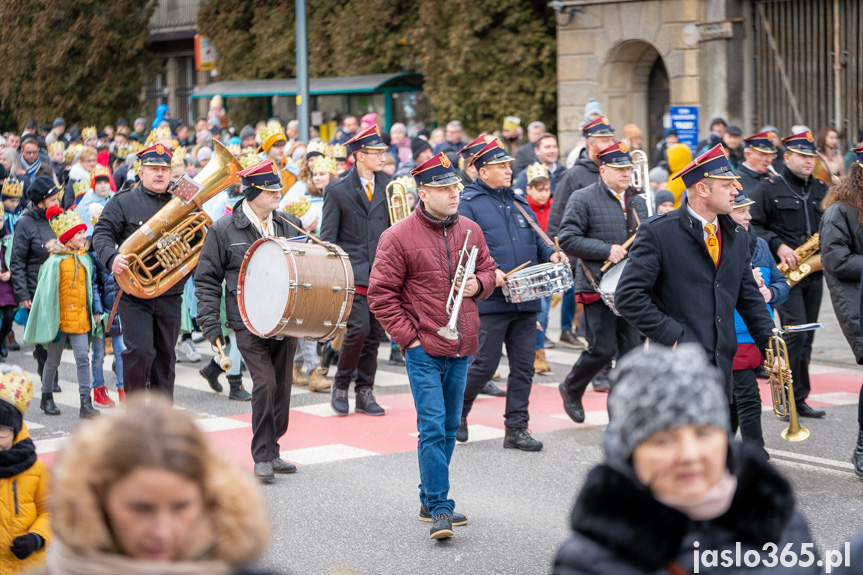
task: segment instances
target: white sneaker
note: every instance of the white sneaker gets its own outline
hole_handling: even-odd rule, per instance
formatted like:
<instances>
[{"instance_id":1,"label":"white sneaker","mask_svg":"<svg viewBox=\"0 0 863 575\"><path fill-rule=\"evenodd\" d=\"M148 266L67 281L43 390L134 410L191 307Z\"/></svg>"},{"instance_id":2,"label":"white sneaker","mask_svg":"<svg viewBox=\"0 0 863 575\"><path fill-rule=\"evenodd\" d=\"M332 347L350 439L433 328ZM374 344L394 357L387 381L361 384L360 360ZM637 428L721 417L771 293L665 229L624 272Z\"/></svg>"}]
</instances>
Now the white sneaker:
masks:
<instances>
[{"instance_id":1,"label":"white sneaker","mask_svg":"<svg viewBox=\"0 0 863 575\"><path fill-rule=\"evenodd\" d=\"M178 341L175 347L175 351L178 361L197 362L201 361L202 357L195 347L194 343L189 339Z\"/></svg>"}]
</instances>

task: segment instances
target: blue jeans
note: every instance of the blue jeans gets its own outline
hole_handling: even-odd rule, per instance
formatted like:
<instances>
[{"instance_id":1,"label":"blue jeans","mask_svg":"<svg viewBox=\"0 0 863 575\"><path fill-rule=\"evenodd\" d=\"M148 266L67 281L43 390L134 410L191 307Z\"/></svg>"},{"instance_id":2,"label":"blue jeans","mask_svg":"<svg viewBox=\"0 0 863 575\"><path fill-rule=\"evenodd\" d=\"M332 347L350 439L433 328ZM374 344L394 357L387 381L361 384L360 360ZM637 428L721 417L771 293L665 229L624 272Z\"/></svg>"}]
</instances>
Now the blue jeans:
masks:
<instances>
[{"instance_id":1,"label":"blue jeans","mask_svg":"<svg viewBox=\"0 0 863 575\"><path fill-rule=\"evenodd\" d=\"M549 313L552 297L548 296L540 299L541 309L537 316L537 320L542 328L536 330L536 345L535 347L537 350L544 349L544 343L548 326Z\"/></svg>"},{"instance_id":2,"label":"blue jeans","mask_svg":"<svg viewBox=\"0 0 863 575\"><path fill-rule=\"evenodd\" d=\"M452 513L455 505L454 501L448 498L449 484L449 465L454 450L456 433L460 423L469 358L433 357L427 354L420 345L405 350L406 367L417 413L418 445L418 456L421 482L419 486L421 503L427 506L433 516L445 513Z\"/></svg>"},{"instance_id":3,"label":"blue jeans","mask_svg":"<svg viewBox=\"0 0 863 575\"><path fill-rule=\"evenodd\" d=\"M93 388L101 387L105 385L103 366L103 361L106 354L105 347L105 338L92 340L92 360L91 365ZM125 349L122 335L112 336L112 341L116 363L117 390L123 389L123 371L122 354Z\"/></svg>"},{"instance_id":4,"label":"blue jeans","mask_svg":"<svg viewBox=\"0 0 863 575\"><path fill-rule=\"evenodd\" d=\"M575 291L574 287L563 293L561 305L561 331L571 330L576 310Z\"/></svg>"}]
</instances>

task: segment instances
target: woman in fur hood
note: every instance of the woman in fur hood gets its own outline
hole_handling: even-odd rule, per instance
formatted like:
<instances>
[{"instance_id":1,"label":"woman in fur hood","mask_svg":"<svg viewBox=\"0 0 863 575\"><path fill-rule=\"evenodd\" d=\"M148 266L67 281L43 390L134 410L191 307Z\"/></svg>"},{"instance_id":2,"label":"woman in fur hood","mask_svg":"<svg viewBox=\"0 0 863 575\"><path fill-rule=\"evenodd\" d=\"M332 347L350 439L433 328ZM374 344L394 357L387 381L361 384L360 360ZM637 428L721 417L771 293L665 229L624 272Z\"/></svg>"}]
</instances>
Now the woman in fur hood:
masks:
<instances>
[{"instance_id":1,"label":"woman in fur hood","mask_svg":"<svg viewBox=\"0 0 863 575\"><path fill-rule=\"evenodd\" d=\"M268 519L259 489L252 478L213 450L190 416L174 409L164 400L153 395L146 406L141 399L130 398L125 418L101 418L81 427L61 453L52 471L51 511L55 537L44 573L51 575L229 575L252 572L242 570L243 566L259 559L269 540Z\"/></svg>"}]
</instances>

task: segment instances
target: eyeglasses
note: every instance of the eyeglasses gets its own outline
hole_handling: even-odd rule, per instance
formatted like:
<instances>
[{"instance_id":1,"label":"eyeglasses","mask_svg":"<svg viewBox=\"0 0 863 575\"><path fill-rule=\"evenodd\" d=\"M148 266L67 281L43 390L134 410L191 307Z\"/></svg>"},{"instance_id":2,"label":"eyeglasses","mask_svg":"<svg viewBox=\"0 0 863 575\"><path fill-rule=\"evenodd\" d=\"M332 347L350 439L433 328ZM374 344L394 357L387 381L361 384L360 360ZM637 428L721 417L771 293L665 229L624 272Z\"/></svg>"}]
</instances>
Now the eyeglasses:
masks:
<instances>
[{"instance_id":1,"label":"eyeglasses","mask_svg":"<svg viewBox=\"0 0 863 575\"><path fill-rule=\"evenodd\" d=\"M0 438L1 438L5 439L10 437L14 434L14 430L12 429L13 428L0 426Z\"/></svg>"},{"instance_id":2,"label":"eyeglasses","mask_svg":"<svg viewBox=\"0 0 863 575\"><path fill-rule=\"evenodd\" d=\"M378 158L378 159L383 157L385 153L385 151L381 151L371 152L363 150L361 150L361 153L365 154L372 157Z\"/></svg>"}]
</instances>

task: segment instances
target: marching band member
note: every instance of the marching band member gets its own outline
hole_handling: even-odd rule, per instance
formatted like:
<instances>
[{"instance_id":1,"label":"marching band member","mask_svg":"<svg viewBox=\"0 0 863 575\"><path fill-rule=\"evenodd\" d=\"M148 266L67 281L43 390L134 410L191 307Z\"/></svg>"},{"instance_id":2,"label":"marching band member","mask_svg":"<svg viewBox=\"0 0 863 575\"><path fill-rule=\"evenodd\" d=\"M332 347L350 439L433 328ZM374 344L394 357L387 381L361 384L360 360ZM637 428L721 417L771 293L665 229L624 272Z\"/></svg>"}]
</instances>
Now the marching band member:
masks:
<instances>
[{"instance_id":1,"label":"marching band member","mask_svg":"<svg viewBox=\"0 0 863 575\"><path fill-rule=\"evenodd\" d=\"M530 451L540 451L543 444L528 433L528 403L534 371L536 320L542 304L537 300L519 304L506 302L502 291L496 289L490 297L479 304L481 324L479 335L479 350L468 371L461 422L456 439L463 442L468 439L467 416L477 396L491 378L501 358L502 346L506 344L510 373L507 382L504 447ZM498 266L496 286L505 285L504 270L511 270L525 262L538 263L567 261L567 257L547 244L532 227L527 214L531 209L526 199L514 193L511 187L513 158L507 154L498 140L494 139L473 156L470 163L477 168L478 178L464 189L459 207L459 214L477 223L485 235L491 254Z\"/></svg>"},{"instance_id":2,"label":"marching band member","mask_svg":"<svg viewBox=\"0 0 863 575\"><path fill-rule=\"evenodd\" d=\"M465 515L454 513L454 501L447 498L449 487L449 465L454 449L456 432L459 426L469 359L477 352L480 321L475 301L487 298L494 290L496 281L495 264L490 256L480 226L458 213L460 180L446 154L440 153L411 171L418 185L420 205L407 219L385 231L380 239L378 255L371 272L368 298L371 310L404 352L410 384L417 412L418 450L420 473L420 520L432 522L431 539L452 537L452 526L467 524ZM461 307L457 310L460 339L451 340L438 336L438 329L448 324L447 302L450 288L466 238L468 253L473 246L479 248L475 271L467 280Z\"/></svg>"},{"instance_id":3,"label":"marching band member","mask_svg":"<svg viewBox=\"0 0 863 575\"><path fill-rule=\"evenodd\" d=\"M584 315L588 346L559 387L566 413L574 421L581 423L585 417L581 399L589 383L612 359L621 357L638 345L639 333L624 318L616 316L595 291L594 286L601 276L600 269L607 260L616 265L626 256L626 250L621 246L634 233L640 222L648 218L646 202L631 186L632 159L625 145L618 142L598 153L600 180L571 197L562 221L559 234L561 248L571 257L579 259L592 272L589 279L581 265L576 268L576 291L584 300Z\"/></svg>"},{"instance_id":4,"label":"marching band member","mask_svg":"<svg viewBox=\"0 0 863 575\"><path fill-rule=\"evenodd\" d=\"M740 177L739 183L741 184L744 193L750 194L758 185L769 177L772 163L777 151L767 133L762 132L751 136L744 139L744 160L738 167L736 172Z\"/></svg>"},{"instance_id":5,"label":"marching band member","mask_svg":"<svg viewBox=\"0 0 863 575\"><path fill-rule=\"evenodd\" d=\"M204 335L214 346L218 340L223 343L220 309L224 281L227 325L235 331L235 339L253 382L251 403L253 435L251 449L255 464L253 473L263 482L273 482L275 473L294 473L297 467L280 459L279 439L286 433L288 427L293 364L297 341L294 337L261 338L251 333L242 321L237 300L237 283L243 258L253 243L261 237L295 237L300 233L286 222L301 226L301 222L294 216L277 211L283 185L277 167L271 160L266 160L239 172L245 196L234 207L232 213L216 221L206 235L195 274L195 294L198 299L198 323ZM236 384L229 378L232 390Z\"/></svg>"},{"instance_id":6,"label":"marching band member","mask_svg":"<svg viewBox=\"0 0 863 575\"><path fill-rule=\"evenodd\" d=\"M384 330L369 308L367 297L370 273L376 254L379 238L389 225L389 220L385 189L389 179L382 171L386 147L376 124L372 124L345 143L354 159L354 166L340 178L326 186L320 228L320 239L338 245L348 253L353 270L356 291L332 388L331 407L339 416L346 416L349 410L348 391L353 375L356 370L356 412L380 417L386 413L376 402L373 391L377 362L378 346L384 335Z\"/></svg>"},{"instance_id":7,"label":"marching band member","mask_svg":"<svg viewBox=\"0 0 863 575\"><path fill-rule=\"evenodd\" d=\"M677 210L661 214L641 223L615 294L615 304L622 317L652 341L669 347L681 343L700 343L724 376L726 395L729 405L733 399L732 366L737 346L733 311L738 310L760 351L767 347L774 325L752 273L747 231L730 217L738 191L734 183L737 178L723 153L721 145L717 145L697 158L673 178L681 178L686 188L686 199Z\"/></svg>"},{"instance_id":8,"label":"marching band member","mask_svg":"<svg viewBox=\"0 0 863 575\"><path fill-rule=\"evenodd\" d=\"M822 205L828 190L827 184L812 176L817 152L811 132L806 131L783 138L785 167L777 176L768 179L753 190L751 196L755 203L751 208L753 228L758 235L766 240L776 260L794 269L800 260L795 250L818 232L823 211ZM806 402L810 389L809 367L815 331L789 333L785 338L790 358L790 367L794 380L794 388L798 417L822 418L826 412L811 407ZM823 291L822 272L814 271L792 287L788 299L777 308L783 325L794 325L817 322Z\"/></svg>"},{"instance_id":9,"label":"marching band member","mask_svg":"<svg viewBox=\"0 0 863 575\"><path fill-rule=\"evenodd\" d=\"M126 348L123 358L124 386L128 394L144 391L149 383L151 391L159 391L172 400L174 386L176 357L175 346L180 331L182 294L185 282L180 281L157 297L143 300L130 294L122 295L118 308L121 324L134 329L124 329L124 341ZM130 257L119 253L118 247L172 199L172 195L166 192L169 184L172 152L160 142L140 152L138 157L141 161L140 182L133 187L121 190L109 200L95 226L92 240L94 249L105 266L115 274L120 274L129 268Z\"/></svg>"}]
</instances>

